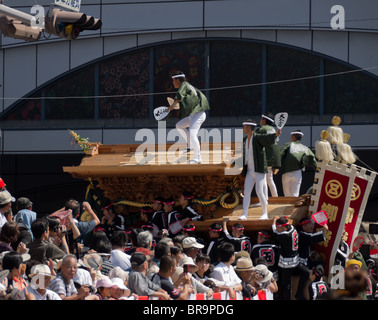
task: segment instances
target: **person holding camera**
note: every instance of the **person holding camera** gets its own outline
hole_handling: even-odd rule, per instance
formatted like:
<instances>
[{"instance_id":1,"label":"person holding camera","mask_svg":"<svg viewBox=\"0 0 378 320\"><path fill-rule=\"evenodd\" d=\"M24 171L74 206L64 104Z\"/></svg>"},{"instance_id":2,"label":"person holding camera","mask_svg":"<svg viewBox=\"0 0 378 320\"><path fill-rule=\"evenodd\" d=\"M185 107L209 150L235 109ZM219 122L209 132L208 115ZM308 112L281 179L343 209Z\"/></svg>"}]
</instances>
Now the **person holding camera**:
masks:
<instances>
[{"instance_id":1,"label":"person holding camera","mask_svg":"<svg viewBox=\"0 0 378 320\"><path fill-rule=\"evenodd\" d=\"M29 254L31 255L31 259L36 260L42 263L46 263L50 259L54 260L58 259L62 259L66 253L61 249L57 246L49 241L49 225L47 220L42 218L36 218L31 225L31 229L34 236L34 240L26 246L29 248Z\"/></svg>"},{"instance_id":2,"label":"person holding camera","mask_svg":"<svg viewBox=\"0 0 378 320\"><path fill-rule=\"evenodd\" d=\"M49 288L60 296L62 300L98 300L97 296L91 293L91 286L87 285L82 285L77 288L73 280L77 274L78 266L77 260L76 256L72 254L68 254L63 257L61 266L60 271L56 277L51 281Z\"/></svg>"}]
</instances>

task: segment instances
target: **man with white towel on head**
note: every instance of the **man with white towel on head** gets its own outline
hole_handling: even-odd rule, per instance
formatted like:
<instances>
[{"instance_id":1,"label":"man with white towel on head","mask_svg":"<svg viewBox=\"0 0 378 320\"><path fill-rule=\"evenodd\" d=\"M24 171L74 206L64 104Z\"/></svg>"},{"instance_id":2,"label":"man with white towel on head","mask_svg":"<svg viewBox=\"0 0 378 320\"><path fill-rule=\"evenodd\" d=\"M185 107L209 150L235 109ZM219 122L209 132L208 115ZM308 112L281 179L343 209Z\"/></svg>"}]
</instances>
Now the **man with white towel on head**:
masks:
<instances>
[{"instance_id":1,"label":"man with white towel on head","mask_svg":"<svg viewBox=\"0 0 378 320\"><path fill-rule=\"evenodd\" d=\"M237 220L246 220L248 217L248 209L250 205L251 193L255 185L256 187L256 193L259 199L260 205L261 203L262 213L260 219L268 219L267 206L268 208L268 199L266 189L266 183L267 163L265 151L265 147L274 144L276 137L281 136L281 129L278 129L277 132L272 133L260 132L260 128L256 128L257 124L252 120L247 120L243 122L243 132L246 136L244 140L244 167L242 173L245 177L243 205L243 213Z\"/></svg>"},{"instance_id":2,"label":"man with white towel on head","mask_svg":"<svg viewBox=\"0 0 378 320\"><path fill-rule=\"evenodd\" d=\"M205 111L210 109L208 101L205 95L199 90L194 87L187 81L184 72L178 71L173 74L172 79L174 87L178 90L174 98L174 102L167 108L170 110L176 109L179 104L179 116L181 120L177 122L176 127L178 131L185 139L187 143L187 148L186 152L190 152L192 148L194 152L194 158L189 161L190 164L197 164L202 162L200 151L200 144L197 136L202 124L206 119L206 115Z\"/></svg>"},{"instance_id":3,"label":"man with white towel on head","mask_svg":"<svg viewBox=\"0 0 378 320\"><path fill-rule=\"evenodd\" d=\"M286 197L298 197L299 195L302 179L302 170L307 166L316 169L317 165L317 161L315 156L313 152L306 146L300 143L301 140L304 135L301 130L296 130L291 132L290 141L281 147L281 167L280 172L282 175L282 183L284 195Z\"/></svg>"}]
</instances>

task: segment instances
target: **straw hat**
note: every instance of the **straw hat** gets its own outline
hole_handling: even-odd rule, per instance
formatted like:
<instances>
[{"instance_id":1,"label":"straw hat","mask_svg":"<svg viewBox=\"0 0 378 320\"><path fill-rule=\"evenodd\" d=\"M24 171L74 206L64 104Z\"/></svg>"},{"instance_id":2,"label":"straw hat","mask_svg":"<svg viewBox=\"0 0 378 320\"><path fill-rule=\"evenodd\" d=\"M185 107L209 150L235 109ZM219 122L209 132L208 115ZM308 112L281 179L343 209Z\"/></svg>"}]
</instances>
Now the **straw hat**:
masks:
<instances>
[{"instance_id":1,"label":"straw hat","mask_svg":"<svg viewBox=\"0 0 378 320\"><path fill-rule=\"evenodd\" d=\"M253 264L251 259L246 257L242 257L238 259L235 268L236 271L248 271L253 270Z\"/></svg>"},{"instance_id":2,"label":"straw hat","mask_svg":"<svg viewBox=\"0 0 378 320\"><path fill-rule=\"evenodd\" d=\"M37 275L47 276L51 278L51 279L55 278L55 275L52 275L51 272L50 268L45 264L37 264L39 265L34 265L31 270L31 272L29 275L30 278L32 278Z\"/></svg>"}]
</instances>

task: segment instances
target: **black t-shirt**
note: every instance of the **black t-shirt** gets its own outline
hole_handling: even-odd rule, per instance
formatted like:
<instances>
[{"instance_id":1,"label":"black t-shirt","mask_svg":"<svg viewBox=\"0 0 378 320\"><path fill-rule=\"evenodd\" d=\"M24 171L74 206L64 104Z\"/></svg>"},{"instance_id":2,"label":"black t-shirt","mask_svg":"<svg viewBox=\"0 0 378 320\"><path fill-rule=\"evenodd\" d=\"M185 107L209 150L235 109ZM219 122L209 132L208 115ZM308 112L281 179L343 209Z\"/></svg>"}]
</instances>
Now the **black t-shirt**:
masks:
<instances>
[{"instance_id":1,"label":"black t-shirt","mask_svg":"<svg viewBox=\"0 0 378 320\"><path fill-rule=\"evenodd\" d=\"M291 225L290 225L289 229L286 231L279 232L274 229L273 229L275 237L280 246L280 253L283 258L290 258L295 257L298 253L298 243L299 245L298 233L296 229Z\"/></svg>"},{"instance_id":2,"label":"black t-shirt","mask_svg":"<svg viewBox=\"0 0 378 320\"><path fill-rule=\"evenodd\" d=\"M278 269L279 253L279 247L276 245L272 243L268 242L263 242L259 244L255 244L252 249L251 256L253 261L254 261L259 258L263 258L266 260L268 269L272 272L276 272Z\"/></svg>"},{"instance_id":3,"label":"black t-shirt","mask_svg":"<svg viewBox=\"0 0 378 320\"><path fill-rule=\"evenodd\" d=\"M166 223L166 213L162 210L158 211L156 211L153 215L152 220L151 218L151 223L155 225L156 225L159 230L165 229L167 228Z\"/></svg>"},{"instance_id":4,"label":"black t-shirt","mask_svg":"<svg viewBox=\"0 0 378 320\"><path fill-rule=\"evenodd\" d=\"M193 221L202 221L204 220L202 216L195 211L191 206L186 206L181 212L182 219L190 218Z\"/></svg>"},{"instance_id":5,"label":"black t-shirt","mask_svg":"<svg viewBox=\"0 0 378 320\"><path fill-rule=\"evenodd\" d=\"M151 280L155 283L157 284L170 295L171 299L175 300L179 298L181 296L181 292L177 289L169 279L164 278L160 275L157 273L156 273L152 276Z\"/></svg>"},{"instance_id":6,"label":"black t-shirt","mask_svg":"<svg viewBox=\"0 0 378 320\"><path fill-rule=\"evenodd\" d=\"M319 231L314 233L308 233L301 230L300 232L299 230L299 241L298 252L300 257L306 259L308 259L310 255L310 249L311 245L324 241L325 239L323 231Z\"/></svg>"}]
</instances>

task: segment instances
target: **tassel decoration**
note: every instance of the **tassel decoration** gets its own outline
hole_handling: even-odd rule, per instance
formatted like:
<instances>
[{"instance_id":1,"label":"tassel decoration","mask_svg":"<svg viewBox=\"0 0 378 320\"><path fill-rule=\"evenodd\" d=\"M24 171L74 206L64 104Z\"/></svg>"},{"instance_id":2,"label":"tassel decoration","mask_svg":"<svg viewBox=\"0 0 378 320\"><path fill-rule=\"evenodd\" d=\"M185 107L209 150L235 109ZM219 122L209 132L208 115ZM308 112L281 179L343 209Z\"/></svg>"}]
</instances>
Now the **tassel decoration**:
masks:
<instances>
[{"instance_id":1,"label":"tassel decoration","mask_svg":"<svg viewBox=\"0 0 378 320\"><path fill-rule=\"evenodd\" d=\"M332 150L331 146L328 140L327 140L329 136L329 132L325 130L324 129L321 133L321 140L317 141L315 145L315 154L317 159L323 161L327 162L332 162L334 159L334 154Z\"/></svg>"}]
</instances>

